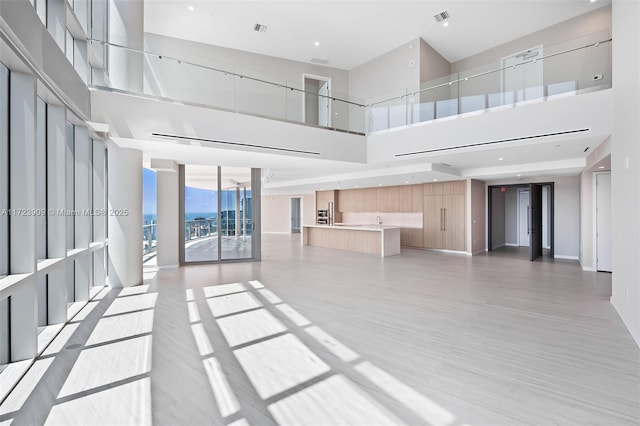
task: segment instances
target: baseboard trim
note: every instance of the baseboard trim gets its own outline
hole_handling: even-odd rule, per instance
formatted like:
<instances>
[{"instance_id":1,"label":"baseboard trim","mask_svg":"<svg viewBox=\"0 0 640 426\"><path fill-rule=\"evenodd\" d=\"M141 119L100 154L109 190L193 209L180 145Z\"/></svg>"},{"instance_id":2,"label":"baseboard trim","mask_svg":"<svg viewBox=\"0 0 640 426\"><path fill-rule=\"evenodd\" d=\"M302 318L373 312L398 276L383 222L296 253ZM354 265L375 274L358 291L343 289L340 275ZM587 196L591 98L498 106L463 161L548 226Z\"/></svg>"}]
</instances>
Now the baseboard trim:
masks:
<instances>
[{"instance_id":1,"label":"baseboard trim","mask_svg":"<svg viewBox=\"0 0 640 426\"><path fill-rule=\"evenodd\" d=\"M505 243L504 246L513 247L519 247L519 245L517 244L509 243Z\"/></svg>"},{"instance_id":2,"label":"baseboard trim","mask_svg":"<svg viewBox=\"0 0 640 426\"><path fill-rule=\"evenodd\" d=\"M570 260L574 260L579 261L579 258L576 256L572 256L560 255L554 254L554 258L559 259Z\"/></svg>"},{"instance_id":3,"label":"baseboard trim","mask_svg":"<svg viewBox=\"0 0 640 426\"><path fill-rule=\"evenodd\" d=\"M179 264L174 264L176 265L166 265L158 266L156 267L160 270L171 269L175 269L179 268Z\"/></svg>"},{"instance_id":4,"label":"baseboard trim","mask_svg":"<svg viewBox=\"0 0 640 426\"><path fill-rule=\"evenodd\" d=\"M596 272L596 269L593 267L588 267L582 266L583 271L592 272Z\"/></svg>"},{"instance_id":5,"label":"baseboard trim","mask_svg":"<svg viewBox=\"0 0 640 426\"><path fill-rule=\"evenodd\" d=\"M265 234L272 234L289 235L293 235L291 232L287 231L288 232L278 231L263 231L260 233Z\"/></svg>"},{"instance_id":6,"label":"baseboard trim","mask_svg":"<svg viewBox=\"0 0 640 426\"><path fill-rule=\"evenodd\" d=\"M449 254L465 255L469 256L472 255L468 252L464 251L451 250L445 249L440 249L424 248L425 250Z\"/></svg>"}]
</instances>

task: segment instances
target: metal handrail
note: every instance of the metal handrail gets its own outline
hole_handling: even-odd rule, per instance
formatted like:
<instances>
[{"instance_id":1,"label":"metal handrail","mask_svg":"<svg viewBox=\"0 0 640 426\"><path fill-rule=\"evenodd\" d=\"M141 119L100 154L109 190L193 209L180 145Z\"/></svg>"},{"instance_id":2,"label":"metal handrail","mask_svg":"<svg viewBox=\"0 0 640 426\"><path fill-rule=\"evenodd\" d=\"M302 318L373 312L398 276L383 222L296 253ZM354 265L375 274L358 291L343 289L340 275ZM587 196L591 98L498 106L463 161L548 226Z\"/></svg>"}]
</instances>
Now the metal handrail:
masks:
<instances>
[{"instance_id":1,"label":"metal handrail","mask_svg":"<svg viewBox=\"0 0 640 426\"><path fill-rule=\"evenodd\" d=\"M89 38L85 40L91 43L95 42L102 45L106 45L124 49L134 52L158 57L158 59L167 59L175 61L179 64L185 64L213 71L240 78L267 84L289 90L321 97L329 99L329 100L341 102L352 105L365 108L371 106L347 100L304 90L284 84L272 82L267 80L249 76L235 72L221 69L169 56L159 54L118 44L100 40Z\"/></svg>"}]
</instances>

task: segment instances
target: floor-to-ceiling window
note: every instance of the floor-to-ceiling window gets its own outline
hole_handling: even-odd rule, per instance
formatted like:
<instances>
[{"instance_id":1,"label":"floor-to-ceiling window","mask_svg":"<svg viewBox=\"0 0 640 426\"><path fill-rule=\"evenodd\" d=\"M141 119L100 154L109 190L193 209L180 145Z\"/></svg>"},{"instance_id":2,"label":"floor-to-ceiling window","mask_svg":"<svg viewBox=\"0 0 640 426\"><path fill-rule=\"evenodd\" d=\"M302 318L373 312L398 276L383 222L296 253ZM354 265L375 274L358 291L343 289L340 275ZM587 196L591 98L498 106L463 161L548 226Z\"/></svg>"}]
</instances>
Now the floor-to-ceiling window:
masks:
<instances>
[{"instance_id":1,"label":"floor-to-ceiling window","mask_svg":"<svg viewBox=\"0 0 640 426\"><path fill-rule=\"evenodd\" d=\"M185 263L212 262L226 260L257 259L253 230L255 219L253 213L252 180L255 174L250 167L226 167L191 165L186 165L182 168L184 179L182 203L184 215L184 245L183 258Z\"/></svg>"},{"instance_id":2,"label":"floor-to-ceiling window","mask_svg":"<svg viewBox=\"0 0 640 426\"><path fill-rule=\"evenodd\" d=\"M153 170L147 168L143 168L143 255L143 262L147 262L154 258L157 250L157 173Z\"/></svg>"},{"instance_id":3,"label":"floor-to-ceiling window","mask_svg":"<svg viewBox=\"0 0 640 426\"><path fill-rule=\"evenodd\" d=\"M36 258L39 262L48 258L47 251L47 129L46 104L42 98L36 97L36 136L35 159L36 163L35 176L35 210L34 214L35 224L35 240ZM41 327L48 325L47 314L47 284L48 276L42 276L37 279L38 307L38 326Z\"/></svg>"}]
</instances>

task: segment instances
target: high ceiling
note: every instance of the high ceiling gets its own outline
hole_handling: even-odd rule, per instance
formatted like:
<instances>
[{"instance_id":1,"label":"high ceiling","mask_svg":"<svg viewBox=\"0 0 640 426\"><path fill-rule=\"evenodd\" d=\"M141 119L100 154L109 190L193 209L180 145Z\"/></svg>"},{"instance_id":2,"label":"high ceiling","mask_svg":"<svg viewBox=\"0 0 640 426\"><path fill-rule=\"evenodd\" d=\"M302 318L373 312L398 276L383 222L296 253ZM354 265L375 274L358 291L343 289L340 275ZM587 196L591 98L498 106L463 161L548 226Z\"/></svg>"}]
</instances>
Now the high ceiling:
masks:
<instances>
[{"instance_id":1,"label":"high ceiling","mask_svg":"<svg viewBox=\"0 0 640 426\"><path fill-rule=\"evenodd\" d=\"M339 1L333 0L314 1L300 0L289 1L152 0L145 0L145 31L153 33L293 60L308 62L313 58L327 60L329 66L349 70L383 54L413 39L421 37L449 61L453 62L606 5L611 0L504 0L500 1L490 0ZM434 19L434 15L444 11L450 13L449 24L446 28ZM267 30L263 33L254 31L255 24L267 25Z\"/></svg>"}]
</instances>

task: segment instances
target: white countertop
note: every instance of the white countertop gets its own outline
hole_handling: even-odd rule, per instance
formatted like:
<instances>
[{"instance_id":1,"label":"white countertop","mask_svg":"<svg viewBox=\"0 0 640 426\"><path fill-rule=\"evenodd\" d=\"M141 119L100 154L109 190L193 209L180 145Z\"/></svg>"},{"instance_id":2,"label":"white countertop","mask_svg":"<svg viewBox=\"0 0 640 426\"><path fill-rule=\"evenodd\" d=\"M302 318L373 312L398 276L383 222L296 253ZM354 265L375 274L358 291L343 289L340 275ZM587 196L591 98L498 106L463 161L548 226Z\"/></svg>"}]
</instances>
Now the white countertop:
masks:
<instances>
[{"instance_id":1,"label":"white countertop","mask_svg":"<svg viewBox=\"0 0 640 426\"><path fill-rule=\"evenodd\" d=\"M400 229L394 226L378 225L373 224L369 225L358 225L340 224L330 225L314 224L312 225L302 225L305 227L321 228L336 229L355 230L360 231L376 231L380 232L385 230L394 229Z\"/></svg>"}]
</instances>

